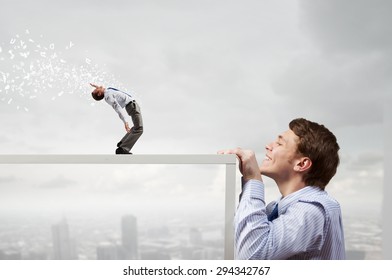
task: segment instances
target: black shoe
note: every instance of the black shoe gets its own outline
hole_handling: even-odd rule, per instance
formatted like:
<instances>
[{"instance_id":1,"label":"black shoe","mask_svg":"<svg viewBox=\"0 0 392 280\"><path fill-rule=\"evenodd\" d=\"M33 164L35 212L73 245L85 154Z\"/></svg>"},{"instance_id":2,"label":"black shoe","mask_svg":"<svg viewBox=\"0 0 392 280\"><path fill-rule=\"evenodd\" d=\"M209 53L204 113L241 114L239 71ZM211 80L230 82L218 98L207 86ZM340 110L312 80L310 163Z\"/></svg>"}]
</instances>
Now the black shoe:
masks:
<instances>
[{"instance_id":1,"label":"black shoe","mask_svg":"<svg viewBox=\"0 0 392 280\"><path fill-rule=\"evenodd\" d=\"M127 151L124 149L120 147L116 149L115 153L118 154L132 154L132 153Z\"/></svg>"},{"instance_id":2,"label":"black shoe","mask_svg":"<svg viewBox=\"0 0 392 280\"><path fill-rule=\"evenodd\" d=\"M120 141L117 145L117 147L120 147L122 143L122 141Z\"/></svg>"}]
</instances>

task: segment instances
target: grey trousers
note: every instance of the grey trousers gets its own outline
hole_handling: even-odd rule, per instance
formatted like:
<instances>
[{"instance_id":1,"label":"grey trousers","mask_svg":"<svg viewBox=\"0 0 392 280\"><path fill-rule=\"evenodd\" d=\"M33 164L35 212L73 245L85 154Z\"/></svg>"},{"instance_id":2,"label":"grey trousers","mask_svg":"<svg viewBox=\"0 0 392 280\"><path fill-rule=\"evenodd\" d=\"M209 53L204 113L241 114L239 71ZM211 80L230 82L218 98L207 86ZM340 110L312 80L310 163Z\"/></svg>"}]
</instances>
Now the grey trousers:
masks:
<instances>
[{"instance_id":1,"label":"grey trousers","mask_svg":"<svg viewBox=\"0 0 392 280\"><path fill-rule=\"evenodd\" d=\"M120 140L119 147L120 147L129 152L132 148L143 132L143 122L140 108L136 101L134 101L127 104L125 108L129 116L131 116L133 124L133 127L130 132L127 132L124 137Z\"/></svg>"}]
</instances>

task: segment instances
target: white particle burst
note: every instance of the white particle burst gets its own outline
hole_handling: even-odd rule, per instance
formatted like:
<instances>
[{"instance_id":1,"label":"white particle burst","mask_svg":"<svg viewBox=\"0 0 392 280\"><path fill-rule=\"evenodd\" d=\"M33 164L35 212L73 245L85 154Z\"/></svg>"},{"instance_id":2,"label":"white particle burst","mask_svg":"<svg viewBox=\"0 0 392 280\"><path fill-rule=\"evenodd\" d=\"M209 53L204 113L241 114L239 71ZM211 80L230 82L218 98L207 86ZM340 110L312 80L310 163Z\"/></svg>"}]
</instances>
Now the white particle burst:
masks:
<instances>
[{"instance_id":1,"label":"white particle burst","mask_svg":"<svg viewBox=\"0 0 392 280\"><path fill-rule=\"evenodd\" d=\"M10 55L10 59L12 60L15 56L12 51L13 50L9 50L8 52Z\"/></svg>"},{"instance_id":2,"label":"white particle burst","mask_svg":"<svg viewBox=\"0 0 392 280\"><path fill-rule=\"evenodd\" d=\"M4 104L9 104L16 110L29 112L29 103L44 96L49 100L56 101L66 95L73 95L75 99L79 97L90 100L90 96L85 94L86 90L90 92L89 82L95 82L122 86L109 72L105 71L106 65L99 65L94 62L94 57L84 57L75 64L71 62L73 57L79 57L70 51L76 45L71 41L63 47L68 51L67 57L54 42L44 42L41 38L44 36L35 36L27 29L22 33L11 37L8 42L0 41L0 69L0 101ZM95 102L91 102L91 106L96 106ZM2 60L8 62L3 64Z\"/></svg>"},{"instance_id":3,"label":"white particle burst","mask_svg":"<svg viewBox=\"0 0 392 280\"><path fill-rule=\"evenodd\" d=\"M0 72L2 76L3 82L6 83L6 77L5 73L1 72Z\"/></svg>"}]
</instances>

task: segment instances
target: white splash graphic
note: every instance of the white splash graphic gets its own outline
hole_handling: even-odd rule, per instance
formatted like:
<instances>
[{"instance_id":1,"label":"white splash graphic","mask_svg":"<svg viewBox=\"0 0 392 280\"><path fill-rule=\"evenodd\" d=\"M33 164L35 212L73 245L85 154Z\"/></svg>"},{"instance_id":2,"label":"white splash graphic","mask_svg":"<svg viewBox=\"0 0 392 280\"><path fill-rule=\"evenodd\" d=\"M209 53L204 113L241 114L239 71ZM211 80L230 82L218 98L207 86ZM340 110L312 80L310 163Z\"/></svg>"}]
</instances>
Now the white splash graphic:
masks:
<instances>
[{"instance_id":1,"label":"white splash graphic","mask_svg":"<svg viewBox=\"0 0 392 280\"><path fill-rule=\"evenodd\" d=\"M64 46L58 47L58 44L51 42L45 42L43 34L38 38L34 37L28 28L23 34L17 34L5 42L0 42L0 107L2 103L10 106L14 106L16 110L22 109L26 112L29 112L29 107L32 103L41 98L45 98L48 100L55 101L67 95L72 95L76 98L92 99L90 93L92 89L89 85L90 81L97 84L114 85L126 89L117 79L101 66L94 62L93 58L89 57L80 58L80 53L86 52L77 49L77 45L72 40ZM75 58L77 62L69 62ZM94 104L94 102L88 104Z\"/></svg>"}]
</instances>

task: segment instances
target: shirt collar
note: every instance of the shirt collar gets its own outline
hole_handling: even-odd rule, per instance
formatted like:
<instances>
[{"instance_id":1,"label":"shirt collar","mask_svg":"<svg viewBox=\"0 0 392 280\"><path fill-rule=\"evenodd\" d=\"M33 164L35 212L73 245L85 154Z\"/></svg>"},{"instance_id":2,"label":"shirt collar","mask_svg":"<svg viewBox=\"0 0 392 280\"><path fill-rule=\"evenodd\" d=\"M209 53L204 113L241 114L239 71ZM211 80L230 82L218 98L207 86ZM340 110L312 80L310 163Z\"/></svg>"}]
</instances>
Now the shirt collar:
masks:
<instances>
[{"instance_id":1,"label":"shirt collar","mask_svg":"<svg viewBox=\"0 0 392 280\"><path fill-rule=\"evenodd\" d=\"M282 197L276 201L279 205L278 210L279 210L279 214L286 212L287 208L294 203L298 201L305 196L306 197L311 197L311 196L319 194L323 192L325 192L318 187L312 186L307 186L303 188L284 197Z\"/></svg>"}]
</instances>

